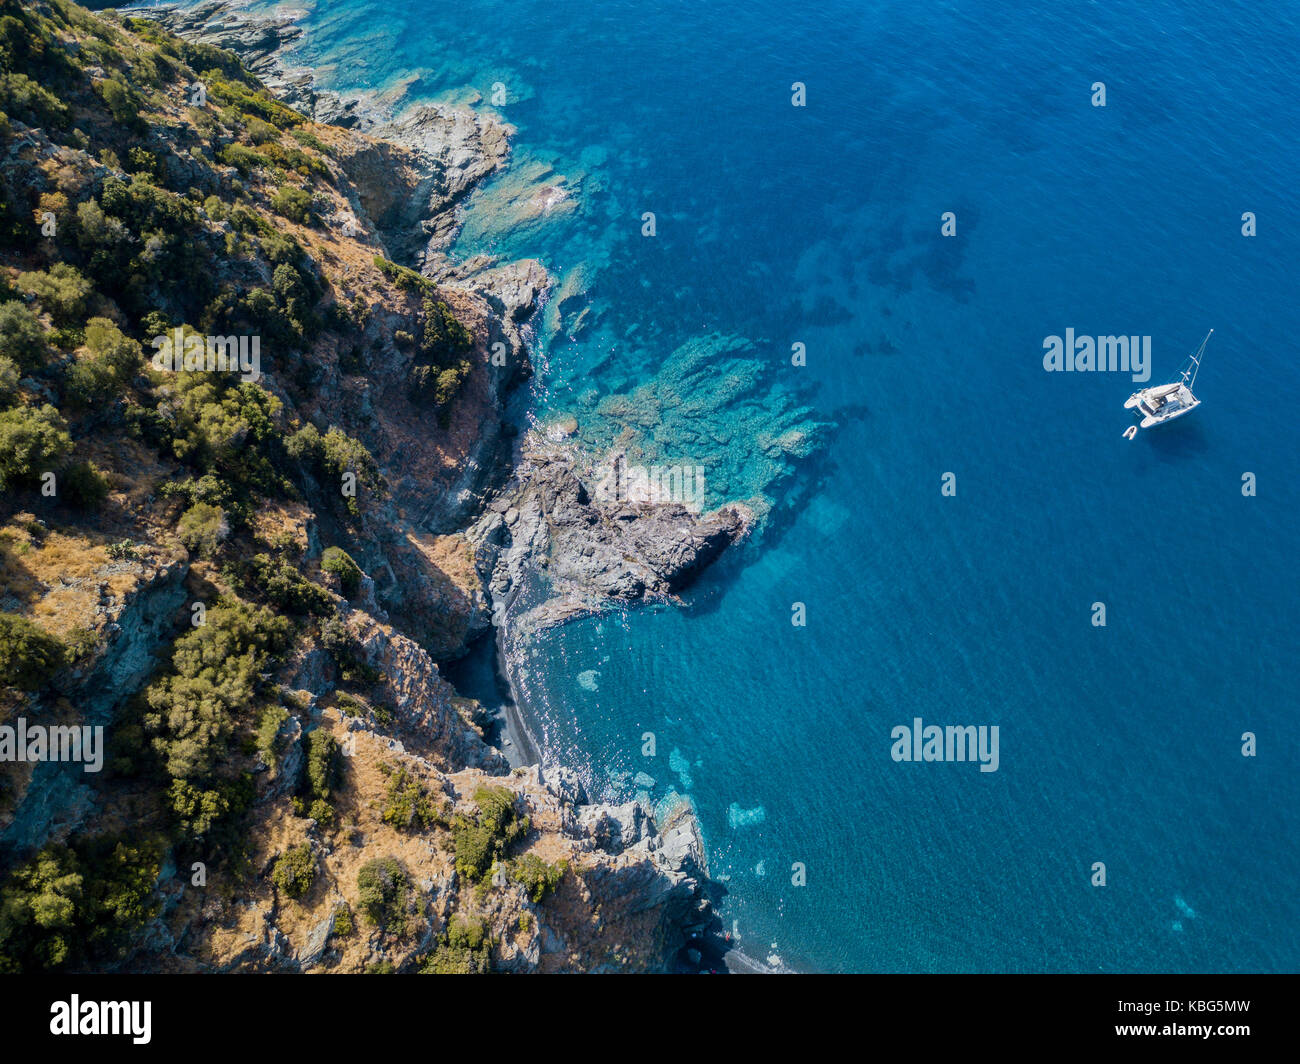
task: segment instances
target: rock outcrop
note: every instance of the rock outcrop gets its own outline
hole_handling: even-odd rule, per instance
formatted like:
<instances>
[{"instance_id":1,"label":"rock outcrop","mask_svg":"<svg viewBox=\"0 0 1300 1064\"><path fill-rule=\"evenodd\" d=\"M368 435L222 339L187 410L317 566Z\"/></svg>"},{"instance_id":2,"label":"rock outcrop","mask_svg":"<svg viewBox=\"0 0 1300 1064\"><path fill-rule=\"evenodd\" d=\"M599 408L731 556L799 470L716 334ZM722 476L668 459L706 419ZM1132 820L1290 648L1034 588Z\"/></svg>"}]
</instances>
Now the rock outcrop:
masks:
<instances>
[{"instance_id":1,"label":"rock outcrop","mask_svg":"<svg viewBox=\"0 0 1300 1064\"><path fill-rule=\"evenodd\" d=\"M725 549L745 536L752 524L752 516L742 504L730 504L708 513L697 513L680 503L639 504L617 499L605 501L578 474L572 449L540 443L526 451L512 481L494 500L491 508L469 532L494 601L508 603L534 567L544 571L551 593L547 601L517 621L530 630L610 605L668 598L687 587L693 578Z\"/></svg>"}]
</instances>

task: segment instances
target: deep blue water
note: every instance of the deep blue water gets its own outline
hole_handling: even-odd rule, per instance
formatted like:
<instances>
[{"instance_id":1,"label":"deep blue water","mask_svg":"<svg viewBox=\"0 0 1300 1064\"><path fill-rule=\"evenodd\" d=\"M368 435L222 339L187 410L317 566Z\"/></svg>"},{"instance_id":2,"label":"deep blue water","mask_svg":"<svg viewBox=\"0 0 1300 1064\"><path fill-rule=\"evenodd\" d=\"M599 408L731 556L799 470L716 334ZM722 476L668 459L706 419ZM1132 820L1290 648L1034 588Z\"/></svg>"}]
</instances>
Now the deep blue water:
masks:
<instances>
[{"instance_id":1,"label":"deep blue water","mask_svg":"<svg viewBox=\"0 0 1300 1064\"><path fill-rule=\"evenodd\" d=\"M1293 190L1300 167L1296 21L1284 6L1237 2L751 4L346 0L309 13L303 56L336 89L381 88L418 74L410 96L488 103L497 81L508 90L500 114L518 128L511 170L474 198L457 251L538 256L572 287L540 338L537 414L575 413L587 443L606 443L618 424L597 409L601 398L656 380L678 345L716 331L749 339L767 389L804 389L807 405L838 427L817 457L769 464L756 437L772 398L682 414L690 395L675 390L652 453L708 463L713 502L765 492L775 508L763 535L701 582L685 609L648 608L570 624L533 645L529 685L556 755L580 767L596 795L627 796L638 771L694 800L745 951L813 970L920 971L1300 970L1300 782L1292 663L1297 659L1297 270L1300 248ZM1153 381L1166 380L1213 326L1194 415L1126 442L1128 375L1045 373L1042 340L1067 329L1153 337ZM893 762L889 729L918 716L928 723L999 725L1001 768ZM507 206L519 188L562 176L581 206L525 225ZM957 237L940 237L942 212L957 213ZM793 342L807 344L808 366L789 366ZM641 212L656 212L658 235L641 236ZM1258 757L1241 756L1244 731L1258 735ZM1243 211L1258 215L1258 236L1241 235ZM807 628L790 625L793 602L807 605ZM794 81L807 84L807 107L790 105ZM1108 867L1104 889L1088 882L1095 861ZM957 496L940 495L943 473L957 474ZM1095 81L1106 83L1107 107L1090 105ZM1089 623L1096 601L1107 604L1107 627ZM644 731L657 737L657 757L641 756ZM1258 477L1257 497L1241 494L1245 471ZM807 866L807 886L791 885L793 863Z\"/></svg>"}]
</instances>

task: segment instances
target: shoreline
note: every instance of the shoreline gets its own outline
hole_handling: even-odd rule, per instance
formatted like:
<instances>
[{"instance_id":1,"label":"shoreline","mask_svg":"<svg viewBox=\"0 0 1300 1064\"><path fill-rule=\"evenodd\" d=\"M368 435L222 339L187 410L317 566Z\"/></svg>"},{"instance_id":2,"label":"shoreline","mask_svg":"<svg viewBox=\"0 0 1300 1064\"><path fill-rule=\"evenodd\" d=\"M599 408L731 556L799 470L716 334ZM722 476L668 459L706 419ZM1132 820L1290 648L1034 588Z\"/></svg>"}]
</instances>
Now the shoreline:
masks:
<instances>
[{"instance_id":1,"label":"shoreline","mask_svg":"<svg viewBox=\"0 0 1300 1064\"><path fill-rule=\"evenodd\" d=\"M318 88L313 71L285 65L283 54L301 40L303 30L283 16L269 18L252 14L238 5L205 3L190 6L168 5L152 8L137 8L131 13L157 17L164 11L221 13L222 34L237 38L248 29L269 28L275 31L276 43L269 49L262 40L255 68L261 77L270 74L278 84L272 88L293 105L309 102L308 113L317 121L331 121L315 114L324 110L334 117L346 114L351 121L330 123L358 129L408 148L419 148L394 133L405 109L422 106L414 101L399 109L381 108L377 99ZM485 631L467 648L468 652L445 672L470 674L476 696L491 689L494 726L489 729L488 740L513 768L558 765L539 736L539 717L526 696L518 675L523 663L515 660L508 645L513 628L508 615L523 587L523 573L516 572L504 595L490 644ZM779 971L744 953L729 941L716 910L707 928L695 931L674 960L679 970L696 971L715 965L727 971L748 974L772 974ZM479 505L462 527L467 531L490 514L492 498L498 498L524 465L517 448L511 450L508 472L499 481L494 477L476 486ZM459 225L460 194L446 198L438 212L444 225L450 219L452 227L441 229L443 255ZM701 872L708 882L707 861L698 819L691 805L692 830L706 866ZM666 829L657 823L653 806L643 811L661 838ZM422 267L434 266L431 240L420 257ZM750 513L741 523L746 534L753 518ZM444 272L458 273L454 264L444 263ZM243 60L248 58L242 49L232 48ZM687 959L688 951L700 954L697 960ZM535 335L525 338L531 351ZM456 685L462 694L469 694L458 681ZM505 406L508 396L502 393L499 401Z\"/></svg>"}]
</instances>

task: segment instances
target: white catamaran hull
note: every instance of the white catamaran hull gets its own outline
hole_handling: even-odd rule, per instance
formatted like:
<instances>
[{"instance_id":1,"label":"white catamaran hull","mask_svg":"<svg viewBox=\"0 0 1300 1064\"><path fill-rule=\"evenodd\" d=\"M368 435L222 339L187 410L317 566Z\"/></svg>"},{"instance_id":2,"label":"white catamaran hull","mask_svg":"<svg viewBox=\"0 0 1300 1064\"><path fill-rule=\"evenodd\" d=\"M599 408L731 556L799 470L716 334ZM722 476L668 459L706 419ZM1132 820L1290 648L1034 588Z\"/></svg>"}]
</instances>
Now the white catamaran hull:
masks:
<instances>
[{"instance_id":1,"label":"white catamaran hull","mask_svg":"<svg viewBox=\"0 0 1300 1064\"><path fill-rule=\"evenodd\" d=\"M1146 429L1171 421L1195 409L1200 403L1191 390L1200 364L1200 359L1213 330L1211 330L1178 379L1170 383L1141 390L1132 394L1124 404L1124 409L1133 410L1141 417L1140 427ZM1131 435L1126 432L1126 437L1132 439Z\"/></svg>"}]
</instances>

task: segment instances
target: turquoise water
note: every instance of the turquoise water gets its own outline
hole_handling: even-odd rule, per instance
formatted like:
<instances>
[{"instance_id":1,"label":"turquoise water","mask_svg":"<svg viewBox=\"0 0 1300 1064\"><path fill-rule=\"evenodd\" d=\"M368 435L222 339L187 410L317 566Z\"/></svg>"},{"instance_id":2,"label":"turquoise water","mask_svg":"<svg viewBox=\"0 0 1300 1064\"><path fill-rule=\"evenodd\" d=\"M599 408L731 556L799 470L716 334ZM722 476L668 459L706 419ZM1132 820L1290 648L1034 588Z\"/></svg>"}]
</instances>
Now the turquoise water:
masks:
<instances>
[{"instance_id":1,"label":"turquoise water","mask_svg":"<svg viewBox=\"0 0 1300 1064\"><path fill-rule=\"evenodd\" d=\"M1297 655L1296 312L1297 30L1293 20L1251 3L1064 3L592 4L348 0L311 9L301 58L340 90L382 89L414 76L409 95L494 109L518 129L511 168L473 199L456 252L541 257L562 283L540 332L537 415L574 414L586 444L603 447L632 415L644 456L705 464L712 501L753 497L772 509L762 535L703 579L684 609L647 608L569 624L532 646L528 682L554 754L581 769L595 795L689 793L702 818L713 873L729 885L722 913L748 953L815 970L925 971L1295 970L1300 967L1300 878L1296 711L1289 667ZM1154 381L1166 380L1213 326L1193 416L1126 442L1128 375L1045 373L1043 339L1061 333L1151 335ZM928 723L1000 726L1000 766L894 763L889 730L918 716ZM804 458L771 444L789 430L819 446ZM526 206L541 188L562 190L549 214ZM957 236L939 237L942 212L956 212ZM1240 755L1244 731L1258 735L1258 757ZM1256 212L1258 236L1241 236L1242 212ZM807 107L790 106L794 81L807 84ZM807 367L790 366L792 343L807 345ZM1107 107L1090 104L1095 81L1107 84ZM792 603L806 605L807 627L791 626ZM1093 602L1106 603L1107 627L1091 624ZM1258 496L1242 496L1242 473L1257 476ZM956 473L957 496L940 495L945 472ZM1096 861L1107 867L1105 888L1089 885ZM656 213L656 236L641 235L644 211Z\"/></svg>"}]
</instances>

